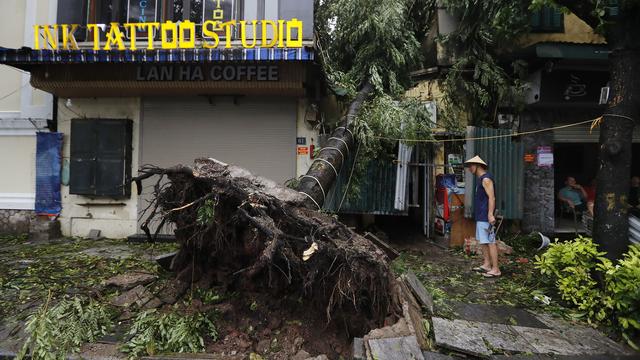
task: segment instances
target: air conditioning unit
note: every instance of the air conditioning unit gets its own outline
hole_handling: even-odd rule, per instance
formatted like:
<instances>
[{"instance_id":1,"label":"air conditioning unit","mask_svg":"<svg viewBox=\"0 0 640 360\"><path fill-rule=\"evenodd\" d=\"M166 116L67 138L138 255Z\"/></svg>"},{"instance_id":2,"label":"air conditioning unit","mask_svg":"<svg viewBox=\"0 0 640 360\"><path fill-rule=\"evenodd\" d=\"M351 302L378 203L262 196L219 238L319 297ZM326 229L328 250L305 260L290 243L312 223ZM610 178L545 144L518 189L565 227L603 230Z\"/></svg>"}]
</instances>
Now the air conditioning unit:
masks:
<instances>
[{"instance_id":1,"label":"air conditioning unit","mask_svg":"<svg viewBox=\"0 0 640 360\"><path fill-rule=\"evenodd\" d=\"M604 87L602 87L601 90L600 94L599 103L600 105L604 105L608 103L609 96L610 92L610 87L608 86Z\"/></svg>"},{"instance_id":2,"label":"air conditioning unit","mask_svg":"<svg viewBox=\"0 0 640 360\"><path fill-rule=\"evenodd\" d=\"M540 101L541 91L541 71L539 70L529 76L527 80L527 87L525 91L525 104L531 104L536 103Z\"/></svg>"},{"instance_id":3,"label":"air conditioning unit","mask_svg":"<svg viewBox=\"0 0 640 360\"><path fill-rule=\"evenodd\" d=\"M436 102L434 101L428 101L424 103L424 104L429 114L429 119L432 127L436 127L437 121L437 109Z\"/></svg>"},{"instance_id":4,"label":"air conditioning unit","mask_svg":"<svg viewBox=\"0 0 640 360\"><path fill-rule=\"evenodd\" d=\"M499 113L498 116L498 125L501 127L507 127L512 123L514 119L514 115L512 114L503 114Z\"/></svg>"}]
</instances>

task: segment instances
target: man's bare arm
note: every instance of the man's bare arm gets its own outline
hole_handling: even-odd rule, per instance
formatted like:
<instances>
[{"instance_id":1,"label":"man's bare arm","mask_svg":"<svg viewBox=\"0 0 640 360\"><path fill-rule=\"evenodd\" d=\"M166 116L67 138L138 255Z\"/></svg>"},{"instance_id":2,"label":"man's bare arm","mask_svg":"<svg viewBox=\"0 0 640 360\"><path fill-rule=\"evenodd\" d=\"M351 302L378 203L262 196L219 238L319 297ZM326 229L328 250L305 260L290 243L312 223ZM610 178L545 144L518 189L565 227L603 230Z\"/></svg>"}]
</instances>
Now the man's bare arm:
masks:
<instances>
[{"instance_id":1,"label":"man's bare arm","mask_svg":"<svg viewBox=\"0 0 640 360\"><path fill-rule=\"evenodd\" d=\"M494 223L495 221L494 213L495 209L495 198L494 185L492 180L488 178L482 179L482 185L486 192L488 197L488 218L490 223Z\"/></svg>"}]
</instances>

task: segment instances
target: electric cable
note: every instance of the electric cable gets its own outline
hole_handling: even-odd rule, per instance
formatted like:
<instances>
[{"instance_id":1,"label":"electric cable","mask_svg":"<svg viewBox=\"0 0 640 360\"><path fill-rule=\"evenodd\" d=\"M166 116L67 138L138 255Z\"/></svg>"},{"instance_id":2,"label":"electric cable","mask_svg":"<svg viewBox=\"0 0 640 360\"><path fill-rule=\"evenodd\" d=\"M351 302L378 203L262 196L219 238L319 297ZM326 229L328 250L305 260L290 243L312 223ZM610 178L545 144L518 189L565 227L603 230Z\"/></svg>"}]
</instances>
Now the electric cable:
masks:
<instances>
[{"instance_id":1,"label":"electric cable","mask_svg":"<svg viewBox=\"0 0 640 360\"><path fill-rule=\"evenodd\" d=\"M515 133L480 137L475 137L452 139L418 139L396 138L372 135L374 136L371 137L384 140L397 141L412 143L433 143L456 142L462 142L471 140L475 141L482 140L487 140L501 138L505 138L521 136L556 130L581 125L591 123L599 119L594 119L547 128ZM611 115L610 113L605 115Z\"/></svg>"}]
</instances>

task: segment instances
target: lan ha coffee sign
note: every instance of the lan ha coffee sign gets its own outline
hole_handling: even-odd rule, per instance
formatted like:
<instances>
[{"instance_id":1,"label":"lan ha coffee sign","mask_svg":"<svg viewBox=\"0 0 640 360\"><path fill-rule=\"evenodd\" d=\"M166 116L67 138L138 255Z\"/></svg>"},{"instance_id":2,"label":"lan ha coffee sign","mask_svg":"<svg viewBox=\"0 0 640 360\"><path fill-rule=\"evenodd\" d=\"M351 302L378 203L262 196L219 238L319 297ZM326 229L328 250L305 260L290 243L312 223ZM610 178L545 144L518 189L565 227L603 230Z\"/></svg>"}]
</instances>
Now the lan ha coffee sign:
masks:
<instances>
[{"instance_id":1,"label":"lan ha coffee sign","mask_svg":"<svg viewBox=\"0 0 640 360\"><path fill-rule=\"evenodd\" d=\"M129 0L128 22L123 24L113 22L109 24L90 23L85 26L76 24L34 25L34 49L39 50L47 49L54 50L74 50L79 48L75 35L81 29L89 31L88 41L93 44L93 50L133 50L144 49L153 50L159 47L163 49L190 49L199 48L212 49L220 47L232 48L233 34L239 34L240 45L244 48L262 47L267 48L302 48L303 30L303 23L295 18L288 20L234 20L229 17L230 8L225 7L226 2L222 0L207 2L203 10L203 21L201 25L188 20L176 22L168 21L161 23L156 21L156 11L155 2L151 0ZM159 44L154 40L158 31L160 36Z\"/></svg>"},{"instance_id":2,"label":"lan ha coffee sign","mask_svg":"<svg viewBox=\"0 0 640 360\"><path fill-rule=\"evenodd\" d=\"M194 65L151 65L153 66L141 65L136 68L136 80L139 81L279 81L279 67L275 65L235 65L217 65L210 66Z\"/></svg>"}]
</instances>

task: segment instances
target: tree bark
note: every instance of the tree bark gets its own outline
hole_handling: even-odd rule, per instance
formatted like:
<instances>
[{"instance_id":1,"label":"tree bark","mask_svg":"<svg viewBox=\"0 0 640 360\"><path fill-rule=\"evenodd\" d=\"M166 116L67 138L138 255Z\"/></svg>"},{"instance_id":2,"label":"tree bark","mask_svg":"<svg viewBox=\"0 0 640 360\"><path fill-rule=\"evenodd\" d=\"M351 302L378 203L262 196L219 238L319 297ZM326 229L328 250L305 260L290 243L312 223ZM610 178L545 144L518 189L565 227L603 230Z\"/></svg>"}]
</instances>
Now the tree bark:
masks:
<instances>
[{"instance_id":1,"label":"tree bark","mask_svg":"<svg viewBox=\"0 0 640 360\"><path fill-rule=\"evenodd\" d=\"M365 101L373 91L373 85L367 80L359 91L352 103L351 103L347 112L340 121L340 126L334 130L326 144L315 159L308 171L300 180L297 190L307 195L307 206L320 210L330 189L333 185L343 165L355 150L355 140L354 135L349 129L349 127Z\"/></svg>"},{"instance_id":2,"label":"tree bark","mask_svg":"<svg viewBox=\"0 0 640 360\"><path fill-rule=\"evenodd\" d=\"M621 258L622 254L627 251L629 243L628 224L628 197L630 185L632 148L632 135L635 123L640 117L640 51L636 49L630 50L614 50L610 57L611 80L610 85L610 96L607 109L604 114L600 130L600 143L599 156L600 166L597 177L597 187L594 214L594 222L593 235L595 241L600 245L600 249L607 252L607 257L612 260Z\"/></svg>"},{"instance_id":3,"label":"tree bark","mask_svg":"<svg viewBox=\"0 0 640 360\"><path fill-rule=\"evenodd\" d=\"M600 249L607 252L607 257L612 260L619 259L628 248L629 242L628 225L628 195L630 186L632 146L632 134L636 122L640 120L640 39L637 35L640 31L640 3L634 0L620 0L616 5L617 11L606 10L602 27L608 46L612 51L610 58L610 96L600 129L599 169L597 179L593 235L595 241L600 245ZM572 0L555 0L558 4L566 7L593 28L599 27L601 21L596 15L595 3L591 2Z\"/></svg>"}]
</instances>

